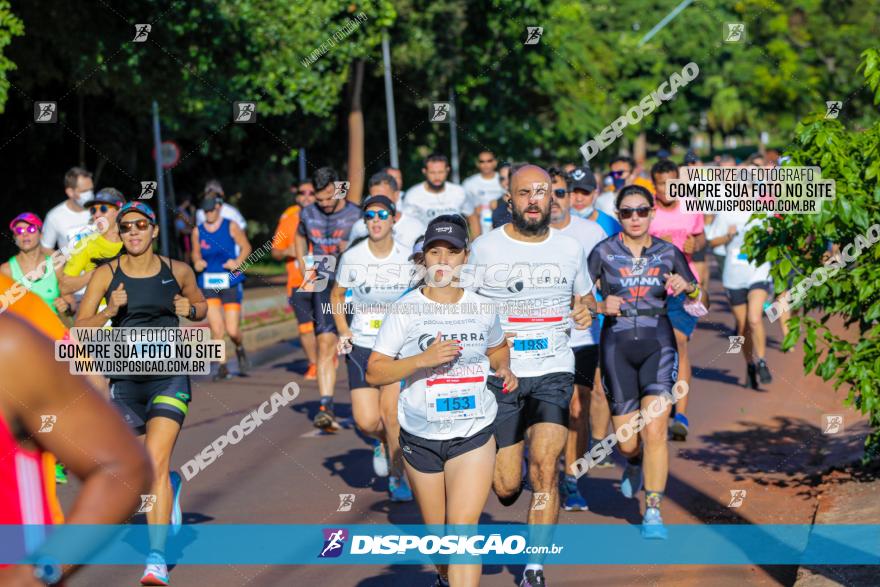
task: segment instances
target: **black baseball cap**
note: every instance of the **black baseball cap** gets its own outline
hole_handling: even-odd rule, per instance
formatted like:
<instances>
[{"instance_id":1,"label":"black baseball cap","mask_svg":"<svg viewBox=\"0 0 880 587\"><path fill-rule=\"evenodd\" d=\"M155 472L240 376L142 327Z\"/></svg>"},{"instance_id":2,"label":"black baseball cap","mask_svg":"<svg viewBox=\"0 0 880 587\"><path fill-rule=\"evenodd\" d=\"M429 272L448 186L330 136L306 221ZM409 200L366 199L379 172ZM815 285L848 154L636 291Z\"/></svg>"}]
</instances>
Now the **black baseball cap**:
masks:
<instances>
[{"instance_id":1,"label":"black baseball cap","mask_svg":"<svg viewBox=\"0 0 880 587\"><path fill-rule=\"evenodd\" d=\"M362 210L366 211L369 206L376 205L380 205L386 208L392 215L396 215L396 207L392 200L386 196L382 195L373 195L366 198L362 204Z\"/></svg>"},{"instance_id":2,"label":"black baseball cap","mask_svg":"<svg viewBox=\"0 0 880 587\"><path fill-rule=\"evenodd\" d=\"M426 232L422 247L423 251L428 249L434 242L442 241L450 244L454 247L463 249L467 248L468 238L467 230L461 226L457 224L449 222L437 222L430 225Z\"/></svg>"},{"instance_id":3,"label":"black baseball cap","mask_svg":"<svg viewBox=\"0 0 880 587\"><path fill-rule=\"evenodd\" d=\"M700 161L699 157L692 150L688 150L685 155L684 159L684 163L687 164L698 162Z\"/></svg>"},{"instance_id":4,"label":"black baseball cap","mask_svg":"<svg viewBox=\"0 0 880 587\"><path fill-rule=\"evenodd\" d=\"M89 201L85 203L83 207L87 208L96 204L108 204L120 209L125 203L125 198L116 188L103 188Z\"/></svg>"},{"instance_id":5,"label":"black baseball cap","mask_svg":"<svg viewBox=\"0 0 880 587\"><path fill-rule=\"evenodd\" d=\"M588 192L592 192L598 187L596 179L593 173L589 167L580 167L573 170L570 175L572 181L571 190L580 189Z\"/></svg>"},{"instance_id":6,"label":"black baseball cap","mask_svg":"<svg viewBox=\"0 0 880 587\"><path fill-rule=\"evenodd\" d=\"M214 196L208 196L203 199L199 207L204 211L210 211L223 202L221 198Z\"/></svg>"}]
</instances>

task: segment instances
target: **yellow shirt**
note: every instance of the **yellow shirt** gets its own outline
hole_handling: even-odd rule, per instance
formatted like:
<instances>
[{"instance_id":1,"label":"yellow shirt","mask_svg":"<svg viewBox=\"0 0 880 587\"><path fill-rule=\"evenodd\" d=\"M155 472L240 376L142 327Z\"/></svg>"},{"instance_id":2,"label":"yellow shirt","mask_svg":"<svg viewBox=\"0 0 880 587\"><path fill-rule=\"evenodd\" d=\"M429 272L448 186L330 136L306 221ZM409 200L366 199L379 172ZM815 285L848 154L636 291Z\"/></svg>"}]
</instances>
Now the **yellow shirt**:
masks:
<instances>
[{"instance_id":1,"label":"yellow shirt","mask_svg":"<svg viewBox=\"0 0 880 587\"><path fill-rule=\"evenodd\" d=\"M96 234L87 238L87 242L82 247L78 253L72 256L67 262L64 268L64 273L69 276L77 276L84 272L92 271L97 267L92 259L105 259L114 257L119 253L122 248L122 242L112 242L107 239L101 234Z\"/></svg>"}]
</instances>

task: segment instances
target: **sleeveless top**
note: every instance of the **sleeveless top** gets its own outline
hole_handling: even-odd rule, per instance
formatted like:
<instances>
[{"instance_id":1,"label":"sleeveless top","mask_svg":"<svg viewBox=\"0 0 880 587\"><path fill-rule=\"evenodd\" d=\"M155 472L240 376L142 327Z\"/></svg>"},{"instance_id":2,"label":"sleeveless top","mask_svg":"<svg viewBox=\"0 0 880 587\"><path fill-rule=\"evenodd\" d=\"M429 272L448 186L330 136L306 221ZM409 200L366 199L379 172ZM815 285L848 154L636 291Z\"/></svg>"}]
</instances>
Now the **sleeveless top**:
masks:
<instances>
[{"instance_id":1,"label":"sleeveless top","mask_svg":"<svg viewBox=\"0 0 880 587\"><path fill-rule=\"evenodd\" d=\"M47 472L44 468L44 453L41 449L30 450L20 446L5 420L0 416L0 454L5 455L0 461L0 525L19 525L23 524L48 525L54 523L47 486Z\"/></svg>"},{"instance_id":2,"label":"sleeveless top","mask_svg":"<svg viewBox=\"0 0 880 587\"><path fill-rule=\"evenodd\" d=\"M113 276L106 294L108 298L122 282L129 300L111 320L112 327L179 327L179 318L174 311L174 297L182 292L172 272L170 264L165 258L160 256L160 270L156 275L149 277L133 277L125 274L121 266L121 260L111 265Z\"/></svg>"},{"instance_id":3,"label":"sleeveless top","mask_svg":"<svg viewBox=\"0 0 880 587\"><path fill-rule=\"evenodd\" d=\"M54 313L59 314L53 303L61 294L59 285L50 256L46 256L44 271L44 275L35 281L31 281L26 278L16 257L12 256L9 261L13 280L19 282L47 303Z\"/></svg>"},{"instance_id":4,"label":"sleeveless top","mask_svg":"<svg viewBox=\"0 0 880 587\"><path fill-rule=\"evenodd\" d=\"M223 219L216 231L210 232L204 223L198 224L199 236L199 241L198 245L203 259L208 265L198 277L198 284L200 288L225 289L236 286L246 278L243 273L237 271L233 273L222 267L224 263L237 258L237 246L231 234L231 224L229 219Z\"/></svg>"}]
</instances>

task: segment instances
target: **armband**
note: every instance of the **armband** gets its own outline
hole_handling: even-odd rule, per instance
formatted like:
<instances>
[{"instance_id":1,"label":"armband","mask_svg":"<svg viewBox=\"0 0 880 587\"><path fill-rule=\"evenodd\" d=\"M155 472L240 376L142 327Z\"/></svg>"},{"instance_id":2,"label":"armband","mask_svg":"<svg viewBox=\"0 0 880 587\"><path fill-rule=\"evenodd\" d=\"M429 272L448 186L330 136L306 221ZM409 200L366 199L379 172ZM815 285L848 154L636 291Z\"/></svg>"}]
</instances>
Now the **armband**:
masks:
<instances>
[{"instance_id":1,"label":"armband","mask_svg":"<svg viewBox=\"0 0 880 587\"><path fill-rule=\"evenodd\" d=\"M690 298L694 299L698 298L700 294L700 289L698 285L696 284L691 284L694 285L694 291L686 295Z\"/></svg>"}]
</instances>

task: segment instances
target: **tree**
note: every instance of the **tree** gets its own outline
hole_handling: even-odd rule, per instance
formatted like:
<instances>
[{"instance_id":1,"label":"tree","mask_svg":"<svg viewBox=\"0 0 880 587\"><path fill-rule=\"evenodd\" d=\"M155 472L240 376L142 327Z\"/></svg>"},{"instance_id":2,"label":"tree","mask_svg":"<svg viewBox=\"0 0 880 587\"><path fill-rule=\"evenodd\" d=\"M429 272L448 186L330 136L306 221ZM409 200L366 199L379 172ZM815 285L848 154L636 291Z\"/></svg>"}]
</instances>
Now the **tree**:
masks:
<instances>
[{"instance_id":1,"label":"tree","mask_svg":"<svg viewBox=\"0 0 880 587\"><path fill-rule=\"evenodd\" d=\"M836 195L834 201L825 201L820 214L784 215L768 219L765 229L754 229L746 235L747 253L759 262L770 261L777 292L787 288L789 273L795 272L795 286L807 278L815 282L802 297L799 314L789 322L790 331L784 342L784 349L803 341L805 352L805 373L814 373L833 383L834 389L848 387L846 402L868 415L873 431L866 440L866 460L880 456L880 286L876 280L880 270L880 247L869 245L880 237L880 170L880 121L875 112L873 126L863 131L846 129L840 120L824 120L824 107L822 113L808 117L798 125L796 143L789 152L792 166L821 166L823 179L835 179ZM870 49L863 52L860 69L876 104L880 104L880 50ZM827 324L834 317L840 317L848 328L854 326L859 330L856 338L837 335ZM826 253L831 243L836 244L843 256L828 263Z\"/></svg>"},{"instance_id":2,"label":"tree","mask_svg":"<svg viewBox=\"0 0 880 587\"><path fill-rule=\"evenodd\" d=\"M6 47L12 42L13 37L24 35L24 26L21 20L12 13L8 0L0 0L0 114L4 111L10 85L8 80L9 72L15 69L15 64L3 52Z\"/></svg>"}]
</instances>

